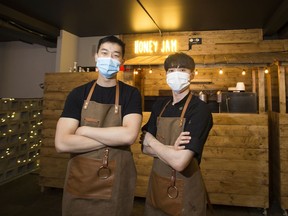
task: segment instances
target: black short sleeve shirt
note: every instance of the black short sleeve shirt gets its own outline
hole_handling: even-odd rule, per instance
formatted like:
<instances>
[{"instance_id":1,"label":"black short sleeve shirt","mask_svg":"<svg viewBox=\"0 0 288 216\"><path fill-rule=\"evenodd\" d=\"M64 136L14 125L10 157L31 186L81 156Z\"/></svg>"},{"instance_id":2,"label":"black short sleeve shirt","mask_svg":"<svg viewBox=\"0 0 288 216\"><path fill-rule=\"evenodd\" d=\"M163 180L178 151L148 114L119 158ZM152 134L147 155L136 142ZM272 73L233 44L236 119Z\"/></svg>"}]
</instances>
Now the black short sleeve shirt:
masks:
<instances>
[{"instance_id":1,"label":"black short sleeve shirt","mask_svg":"<svg viewBox=\"0 0 288 216\"><path fill-rule=\"evenodd\" d=\"M92 86L95 80L81 86L75 88L68 94L61 117L67 117L76 119L81 121L81 113L84 101L87 97ZM119 84L119 104L122 108L122 119L126 115L133 113L137 113L142 115L141 95L137 88L126 84L118 80ZM91 97L91 101L93 101L104 104L114 104L115 102L116 86L112 87L103 87L99 85L96 85L93 93Z\"/></svg>"},{"instance_id":2,"label":"black short sleeve shirt","mask_svg":"<svg viewBox=\"0 0 288 216\"><path fill-rule=\"evenodd\" d=\"M184 131L190 131L191 139L189 144L185 145L185 148L191 150L196 154L195 156L198 160L199 164L200 163L204 145L207 139L209 132L213 125L213 120L212 115L210 109L207 104L195 96L193 96L188 106L187 110L185 114L186 121L184 127ZM156 136L157 130L157 118L160 114L163 108L167 103L170 99L172 102L172 98L161 99L155 102L152 108L151 115L146 125L143 126L142 129L147 131ZM162 115L162 117L180 117L182 110L187 99L188 95L180 101L174 105L171 103L169 103Z\"/></svg>"}]
</instances>

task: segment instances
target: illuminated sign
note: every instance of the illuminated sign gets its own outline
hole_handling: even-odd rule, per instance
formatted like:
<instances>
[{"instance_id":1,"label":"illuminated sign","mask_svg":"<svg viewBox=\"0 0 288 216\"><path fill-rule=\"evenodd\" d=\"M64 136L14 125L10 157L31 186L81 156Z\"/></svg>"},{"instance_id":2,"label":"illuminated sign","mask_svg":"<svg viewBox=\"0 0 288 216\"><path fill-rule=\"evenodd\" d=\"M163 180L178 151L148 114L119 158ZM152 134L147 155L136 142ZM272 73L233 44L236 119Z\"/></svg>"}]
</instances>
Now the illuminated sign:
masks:
<instances>
[{"instance_id":1,"label":"illuminated sign","mask_svg":"<svg viewBox=\"0 0 288 216\"><path fill-rule=\"evenodd\" d=\"M175 40L164 40L160 42L158 41L150 40L144 41L138 40L134 42L134 50L135 54L149 54L161 52L162 53L176 52L177 50L177 41Z\"/></svg>"}]
</instances>

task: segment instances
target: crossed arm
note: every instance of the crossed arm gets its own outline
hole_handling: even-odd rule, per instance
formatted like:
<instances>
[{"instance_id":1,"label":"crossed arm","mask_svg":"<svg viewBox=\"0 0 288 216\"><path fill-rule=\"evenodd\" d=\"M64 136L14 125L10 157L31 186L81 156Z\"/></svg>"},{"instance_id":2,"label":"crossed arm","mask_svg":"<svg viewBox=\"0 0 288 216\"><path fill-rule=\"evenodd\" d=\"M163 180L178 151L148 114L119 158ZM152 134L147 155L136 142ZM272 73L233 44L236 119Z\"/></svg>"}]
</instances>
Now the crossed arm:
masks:
<instances>
[{"instance_id":1,"label":"crossed arm","mask_svg":"<svg viewBox=\"0 0 288 216\"><path fill-rule=\"evenodd\" d=\"M79 126L79 121L75 119L69 118L60 118L57 123L55 138L55 147L57 152L79 153L94 150L108 146L115 146L132 145L135 141L138 135L140 129L142 118L141 114L129 114L124 117L122 126L110 127L104 128L100 128L85 126Z\"/></svg>"},{"instance_id":2,"label":"crossed arm","mask_svg":"<svg viewBox=\"0 0 288 216\"><path fill-rule=\"evenodd\" d=\"M143 146L143 153L147 154L154 157L157 157L165 163L169 165L174 169L179 172L183 171L188 165L195 153L189 150L185 149L185 144L189 143L191 137L189 132L182 132L177 139L174 144L175 145L165 145L157 140L153 135L148 132L145 132L141 134L140 141Z\"/></svg>"}]
</instances>

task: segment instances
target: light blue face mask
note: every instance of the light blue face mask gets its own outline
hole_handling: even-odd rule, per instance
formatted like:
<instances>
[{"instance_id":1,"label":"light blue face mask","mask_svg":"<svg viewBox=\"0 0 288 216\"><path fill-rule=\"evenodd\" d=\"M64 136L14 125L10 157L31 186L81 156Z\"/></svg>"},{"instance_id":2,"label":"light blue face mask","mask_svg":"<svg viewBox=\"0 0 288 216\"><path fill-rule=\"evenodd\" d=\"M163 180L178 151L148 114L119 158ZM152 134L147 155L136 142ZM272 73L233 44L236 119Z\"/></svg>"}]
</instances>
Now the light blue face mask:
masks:
<instances>
[{"instance_id":1,"label":"light blue face mask","mask_svg":"<svg viewBox=\"0 0 288 216\"><path fill-rule=\"evenodd\" d=\"M98 57L97 59L96 66L101 74L105 77L107 78L111 78L112 77L119 71L120 63L118 60L108 57Z\"/></svg>"}]
</instances>

